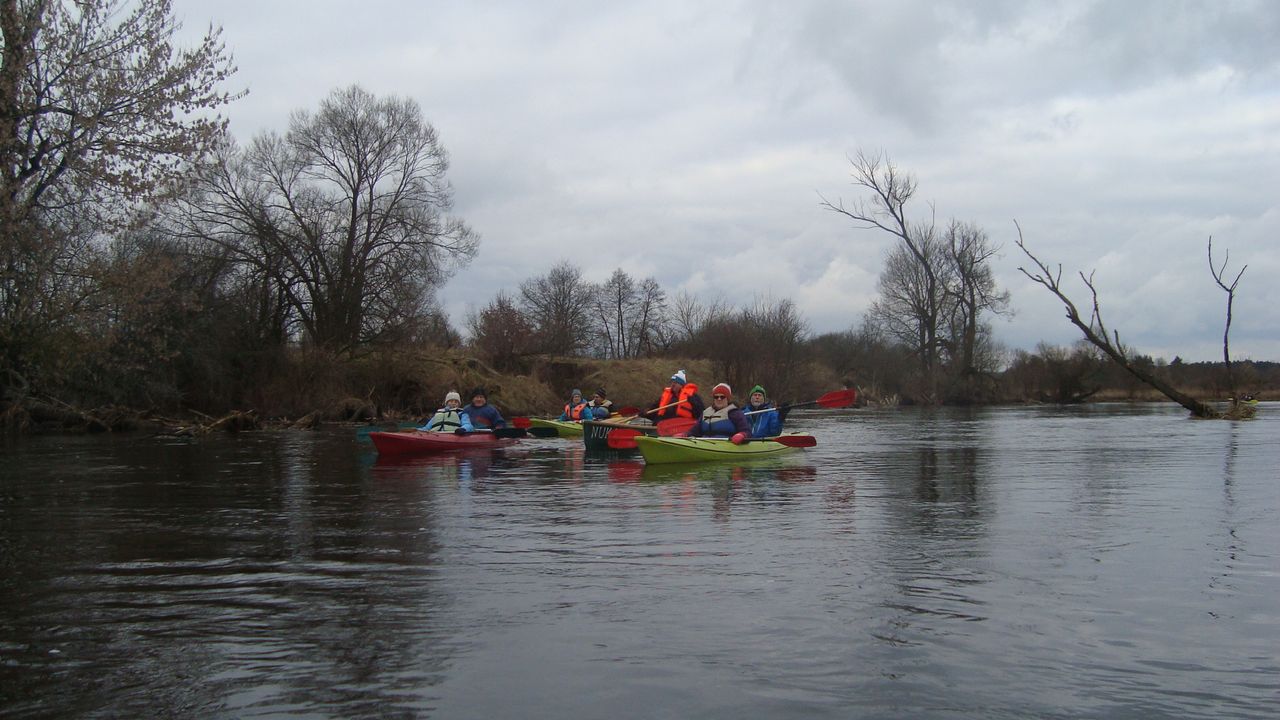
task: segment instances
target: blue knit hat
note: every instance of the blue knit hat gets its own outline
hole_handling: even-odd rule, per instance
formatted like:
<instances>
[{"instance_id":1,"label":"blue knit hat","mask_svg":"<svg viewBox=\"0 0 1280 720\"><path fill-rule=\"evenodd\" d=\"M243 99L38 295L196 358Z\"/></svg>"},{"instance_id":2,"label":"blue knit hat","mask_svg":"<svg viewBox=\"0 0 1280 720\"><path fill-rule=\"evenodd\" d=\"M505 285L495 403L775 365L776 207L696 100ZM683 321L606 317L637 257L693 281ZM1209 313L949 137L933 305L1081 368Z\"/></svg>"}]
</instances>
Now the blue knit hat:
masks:
<instances>
[{"instance_id":1,"label":"blue knit hat","mask_svg":"<svg viewBox=\"0 0 1280 720\"><path fill-rule=\"evenodd\" d=\"M670 377L670 382L677 382L683 385L687 382L686 377L685 370L681 369L675 373Z\"/></svg>"}]
</instances>

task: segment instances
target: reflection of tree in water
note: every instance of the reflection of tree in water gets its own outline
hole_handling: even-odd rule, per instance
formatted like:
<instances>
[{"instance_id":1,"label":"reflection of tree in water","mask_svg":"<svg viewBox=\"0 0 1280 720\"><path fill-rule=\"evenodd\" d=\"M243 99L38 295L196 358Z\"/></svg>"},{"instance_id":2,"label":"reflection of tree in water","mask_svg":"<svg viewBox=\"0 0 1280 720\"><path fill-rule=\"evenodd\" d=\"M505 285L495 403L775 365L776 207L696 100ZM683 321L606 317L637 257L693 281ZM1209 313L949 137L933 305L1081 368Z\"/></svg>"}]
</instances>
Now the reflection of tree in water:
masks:
<instances>
[{"instance_id":1,"label":"reflection of tree in water","mask_svg":"<svg viewBox=\"0 0 1280 720\"><path fill-rule=\"evenodd\" d=\"M892 592L881 604L893 610L883 629L873 633L879 640L896 645L916 644L912 629L917 625L929 627L941 622L982 620L981 603L974 599L972 587L986 584L988 579L973 567L975 560L986 555L986 549L974 543L987 533L986 515L990 514L980 499L981 479L987 475L982 447L987 430L980 418L956 418L954 413L946 416L950 424L922 424L918 445L910 446L884 460L879 467L885 488L902 490L886 506L887 520L893 525L884 538L885 554L880 563L884 576L892 579L884 587Z\"/></svg>"},{"instance_id":2,"label":"reflection of tree in water","mask_svg":"<svg viewBox=\"0 0 1280 720\"><path fill-rule=\"evenodd\" d=\"M95 447L92 472L52 486L79 496L74 514L48 493L17 493L25 517L61 539L54 549L13 559L18 565L5 584L6 641L35 649L39 662L21 664L20 676L3 682L6 710L25 707L54 717L104 711L113 715L175 717L281 710L305 714L313 709L339 716L414 716L456 652L457 641L438 629L449 625L435 619L452 602L433 575L437 532L430 513L432 483L403 482L405 474L431 472L448 464L369 466L352 450L349 436L337 439L317 433L206 441L182 446L135 443ZM26 562L39 564L41 575L24 572Z\"/></svg>"},{"instance_id":3,"label":"reflection of tree in water","mask_svg":"<svg viewBox=\"0 0 1280 720\"><path fill-rule=\"evenodd\" d=\"M1232 422L1223 454L1223 528L1225 532L1219 552L1222 556L1220 572L1212 575L1209 580L1209 587L1213 590L1235 590L1231 578L1235 574L1239 554L1246 552L1241 540L1237 533L1238 518L1236 516L1237 505L1235 493L1237 456L1239 452L1238 428ZM1211 610L1210 615L1218 617Z\"/></svg>"}]
</instances>

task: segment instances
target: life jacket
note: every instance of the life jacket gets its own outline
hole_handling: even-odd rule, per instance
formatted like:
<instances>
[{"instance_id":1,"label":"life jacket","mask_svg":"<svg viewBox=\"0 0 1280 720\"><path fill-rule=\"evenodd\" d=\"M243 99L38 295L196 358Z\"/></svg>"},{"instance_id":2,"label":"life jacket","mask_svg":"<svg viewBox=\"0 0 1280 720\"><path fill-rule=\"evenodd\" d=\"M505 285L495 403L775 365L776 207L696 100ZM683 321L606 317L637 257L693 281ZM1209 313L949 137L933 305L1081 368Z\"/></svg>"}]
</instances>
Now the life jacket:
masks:
<instances>
[{"instance_id":1,"label":"life jacket","mask_svg":"<svg viewBox=\"0 0 1280 720\"><path fill-rule=\"evenodd\" d=\"M460 411L457 409L451 409L446 407L438 409L429 422L432 431L448 432L452 432L462 427Z\"/></svg>"},{"instance_id":2,"label":"life jacket","mask_svg":"<svg viewBox=\"0 0 1280 720\"><path fill-rule=\"evenodd\" d=\"M612 401L606 400L600 403L596 403L594 400L587 404L589 408L602 408L606 413L602 416L598 416L601 418L606 418L613 414L613 406ZM594 412L592 417L595 417Z\"/></svg>"},{"instance_id":3,"label":"life jacket","mask_svg":"<svg viewBox=\"0 0 1280 720\"><path fill-rule=\"evenodd\" d=\"M571 420L576 421L581 421L583 412L587 407L587 403L581 402L575 406L570 403L565 405L564 412L565 416Z\"/></svg>"},{"instance_id":4,"label":"life jacket","mask_svg":"<svg viewBox=\"0 0 1280 720\"><path fill-rule=\"evenodd\" d=\"M698 387L693 383L686 383L681 388L678 395L674 397L670 387L665 388L657 406L662 407L678 401L680 403L674 407L659 411L658 417L663 418L680 417L694 419L693 409L690 398L697 393ZM670 413L674 410L674 415Z\"/></svg>"},{"instance_id":5,"label":"life jacket","mask_svg":"<svg viewBox=\"0 0 1280 720\"><path fill-rule=\"evenodd\" d=\"M729 403L725 408L718 410L713 407L709 407L705 409L700 420L700 429L703 437L730 437L736 433L737 429L729 417L730 410L736 409L736 405Z\"/></svg>"}]
</instances>

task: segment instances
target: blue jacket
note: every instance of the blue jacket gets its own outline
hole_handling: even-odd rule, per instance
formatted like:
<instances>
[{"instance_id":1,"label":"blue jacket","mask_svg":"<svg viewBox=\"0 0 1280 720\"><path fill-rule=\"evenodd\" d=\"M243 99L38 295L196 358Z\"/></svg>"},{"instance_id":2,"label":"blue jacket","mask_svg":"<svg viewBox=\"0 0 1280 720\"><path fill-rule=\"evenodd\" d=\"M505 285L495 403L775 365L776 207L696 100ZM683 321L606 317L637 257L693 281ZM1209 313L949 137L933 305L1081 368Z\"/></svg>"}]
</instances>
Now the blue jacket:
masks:
<instances>
[{"instance_id":1,"label":"blue jacket","mask_svg":"<svg viewBox=\"0 0 1280 720\"><path fill-rule=\"evenodd\" d=\"M479 407L469 404L462 409L463 416L468 417L475 430L494 429L505 427L505 421L497 409L489 403Z\"/></svg>"},{"instance_id":2,"label":"blue jacket","mask_svg":"<svg viewBox=\"0 0 1280 720\"><path fill-rule=\"evenodd\" d=\"M609 417L612 413L612 402L606 400L605 403L597 405L594 400L587 403L587 409L583 414L583 419L604 419ZM588 418L587 411L591 412Z\"/></svg>"},{"instance_id":3,"label":"blue jacket","mask_svg":"<svg viewBox=\"0 0 1280 720\"><path fill-rule=\"evenodd\" d=\"M775 437L781 434L782 428L782 421L779 413L772 403L767 401L759 407L749 404L742 408L751 428L751 434L752 438ZM755 414L748 414L761 410L766 410Z\"/></svg>"}]
</instances>

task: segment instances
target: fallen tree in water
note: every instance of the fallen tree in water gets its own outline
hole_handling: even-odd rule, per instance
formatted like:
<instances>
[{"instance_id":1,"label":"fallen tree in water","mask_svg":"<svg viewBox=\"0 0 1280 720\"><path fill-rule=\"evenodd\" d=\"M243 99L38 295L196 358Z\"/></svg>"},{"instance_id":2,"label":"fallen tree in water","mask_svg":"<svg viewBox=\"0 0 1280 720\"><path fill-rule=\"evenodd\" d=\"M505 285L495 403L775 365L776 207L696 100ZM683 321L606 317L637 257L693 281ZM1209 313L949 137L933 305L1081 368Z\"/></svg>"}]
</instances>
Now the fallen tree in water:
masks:
<instances>
[{"instance_id":1,"label":"fallen tree in water","mask_svg":"<svg viewBox=\"0 0 1280 720\"><path fill-rule=\"evenodd\" d=\"M1055 273L1026 247L1020 226L1015 222L1019 237L1015 244L1035 263L1038 272L1019 267L1020 271L1030 279L1046 288L1064 304L1067 318L1081 331L1086 340L1098 348L1115 363L1144 383L1190 411L1194 417L1214 419L1224 418L1235 419L1253 416L1254 407L1238 401L1237 394L1233 390L1229 411L1224 412L1182 391L1140 366L1131 359L1129 350L1121 343L1118 331L1108 331L1103 319L1092 272L1088 277L1081 271L1080 277L1091 294L1092 306L1089 319L1085 320L1074 303L1066 294L1061 285L1062 268L1059 264ZM1229 287L1222 280L1224 268L1215 270L1212 259L1212 238L1209 239L1210 267L1217 282L1229 295L1226 331L1223 338L1224 354L1228 375L1230 371L1228 340L1231 319L1231 300L1244 268Z\"/></svg>"}]
</instances>

